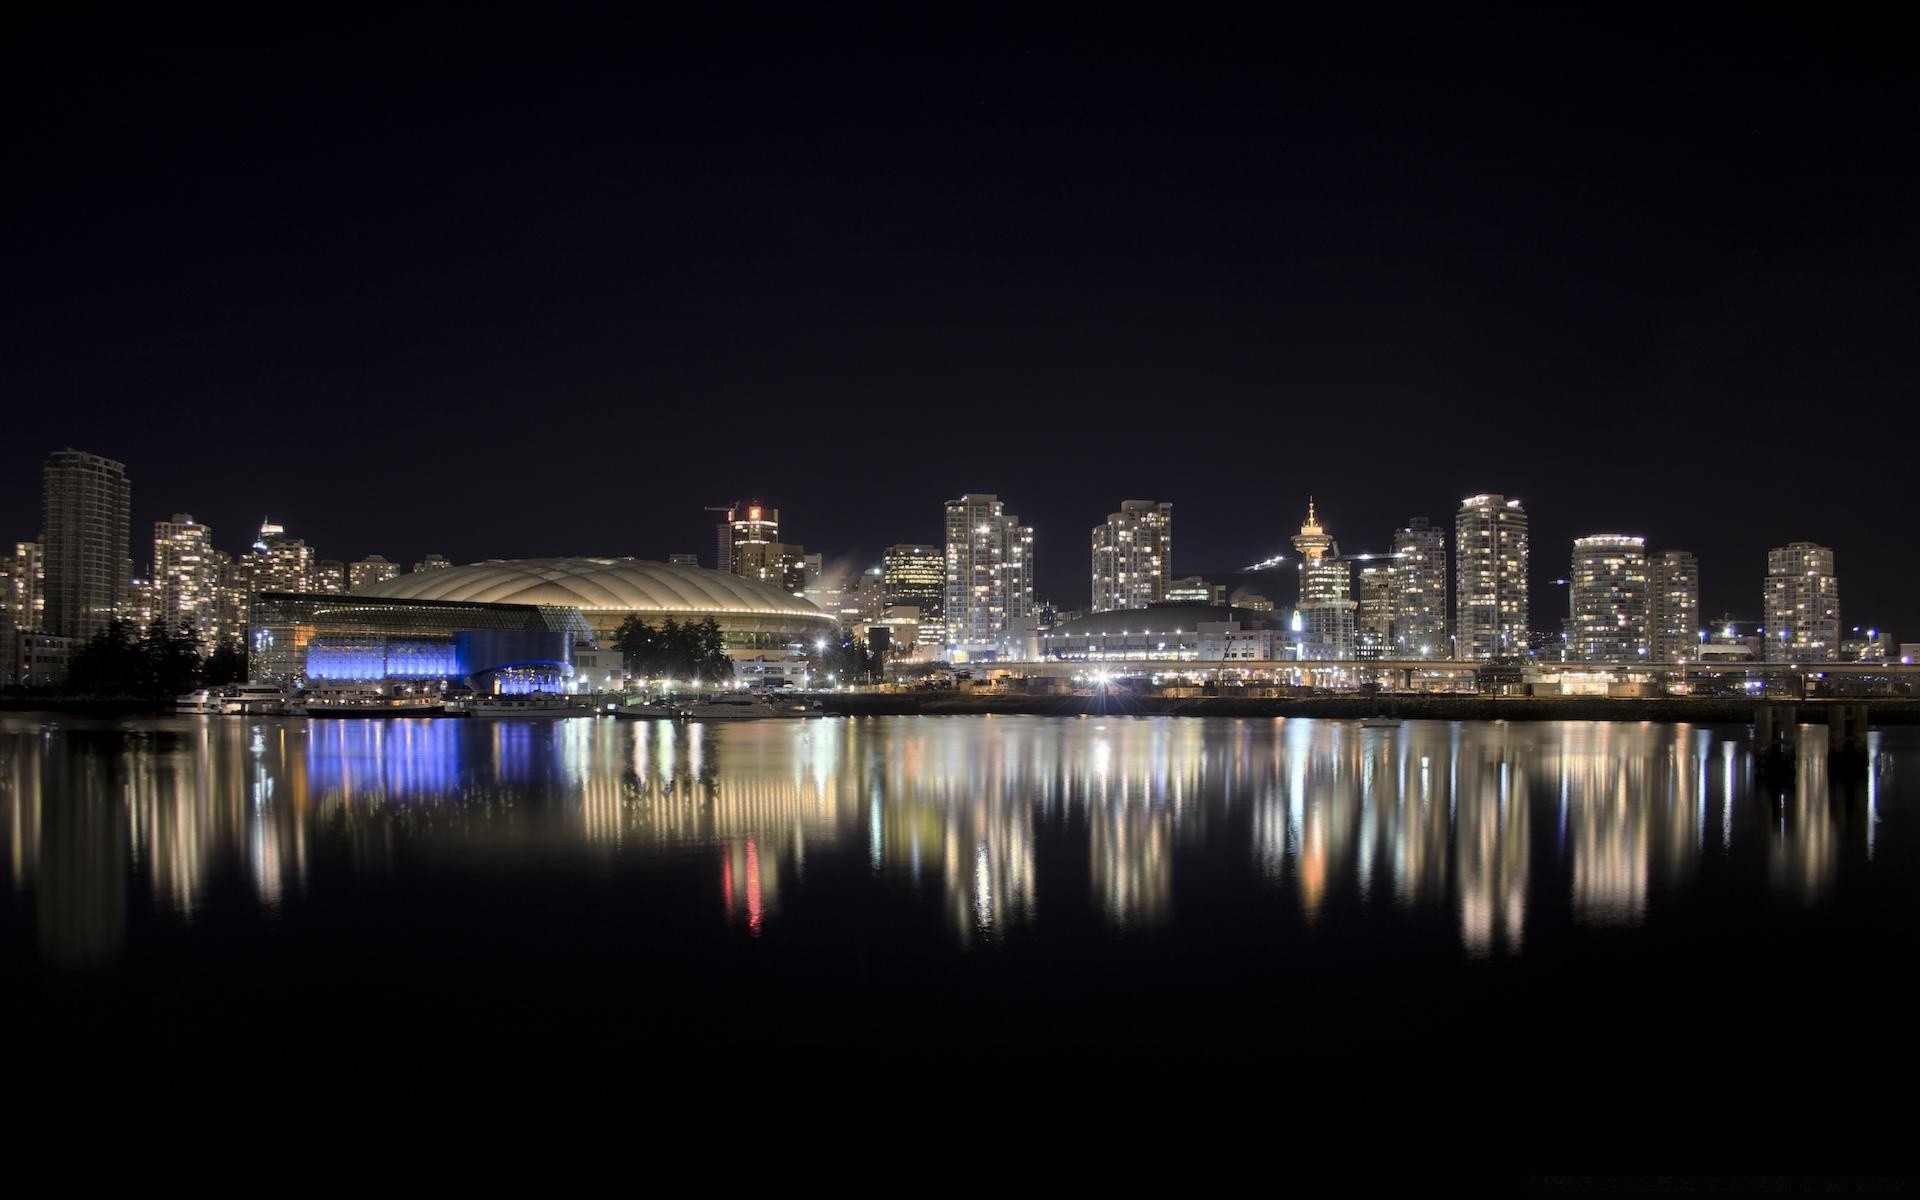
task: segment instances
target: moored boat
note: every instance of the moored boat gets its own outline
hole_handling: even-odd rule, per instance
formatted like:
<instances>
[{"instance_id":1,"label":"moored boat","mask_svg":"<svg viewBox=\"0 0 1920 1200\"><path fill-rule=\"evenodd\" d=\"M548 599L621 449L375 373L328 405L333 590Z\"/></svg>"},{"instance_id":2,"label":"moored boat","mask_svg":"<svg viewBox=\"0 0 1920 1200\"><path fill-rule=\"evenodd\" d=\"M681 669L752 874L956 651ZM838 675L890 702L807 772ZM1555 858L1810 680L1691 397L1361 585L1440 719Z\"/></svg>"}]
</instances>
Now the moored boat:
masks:
<instances>
[{"instance_id":1,"label":"moored boat","mask_svg":"<svg viewBox=\"0 0 1920 1200\"><path fill-rule=\"evenodd\" d=\"M217 692L207 689L202 689L176 698L174 709L176 713L190 715L219 715L222 711L221 697Z\"/></svg>"},{"instance_id":2,"label":"moored boat","mask_svg":"<svg viewBox=\"0 0 1920 1200\"><path fill-rule=\"evenodd\" d=\"M289 707L310 717L342 717L428 716L441 714L445 708L445 701L437 694L410 695L406 694L388 695L375 687L316 688Z\"/></svg>"},{"instance_id":3,"label":"moored boat","mask_svg":"<svg viewBox=\"0 0 1920 1200\"><path fill-rule=\"evenodd\" d=\"M594 716L594 709L588 698L548 693L533 693L518 695L491 695L474 697L466 705L467 715L478 718L561 718Z\"/></svg>"},{"instance_id":4,"label":"moored boat","mask_svg":"<svg viewBox=\"0 0 1920 1200\"><path fill-rule=\"evenodd\" d=\"M288 710L289 701L288 692L278 685L265 683L248 683L237 685L222 694L220 712L229 715L284 715Z\"/></svg>"}]
</instances>

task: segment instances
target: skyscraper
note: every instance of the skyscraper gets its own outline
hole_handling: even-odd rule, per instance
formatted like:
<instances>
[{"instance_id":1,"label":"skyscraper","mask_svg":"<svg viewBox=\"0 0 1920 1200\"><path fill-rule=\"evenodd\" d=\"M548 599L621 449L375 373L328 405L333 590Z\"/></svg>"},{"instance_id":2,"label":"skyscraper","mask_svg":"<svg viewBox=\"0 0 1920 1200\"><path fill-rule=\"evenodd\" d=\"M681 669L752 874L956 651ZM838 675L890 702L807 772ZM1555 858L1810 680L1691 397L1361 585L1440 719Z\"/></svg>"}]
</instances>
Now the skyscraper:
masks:
<instances>
[{"instance_id":1,"label":"skyscraper","mask_svg":"<svg viewBox=\"0 0 1920 1200\"><path fill-rule=\"evenodd\" d=\"M1684 550L1667 550L1649 562L1650 584L1649 625L1652 659L1657 662L1670 663L1698 657L1700 638L1700 581L1698 565L1694 555Z\"/></svg>"},{"instance_id":2,"label":"skyscraper","mask_svg":"<svg viewBox=\"0 0 1920 1200\"><path fill-rule=\"evenodd\" d=\"M1314 502L1310 499L1308 515L1293 543L1300 556L1298 613L1300 653L1304 658L1346 660L1355 657L1356 621L1349 564L1339 558L1338 546L1318 521Z\"/></svg>"},{"instance_id":3,"label":"skyscraper","mask_svg":"<svg viewBox=\"0 0 1920 1200\"><path fill-rule=\"evenodd\" d=\"M917 639L921 645L937 646L944 645L945 558L937 546L919 544L896 544L885 549L882 563L886 605L916 606L920 612Z\"/></svg>"},{"instance_id":4,"label":"skyscraper","mask_svg":"<svg viewBox=\"0 0 1920 1200\"><path fill-rule=\"evenodd\" d=\"M1500 657L1524 657L1527 653L1530 617L1528 599L1529 544L1527 515L1519 502L1495 493L1464 498L1456 517L1456 643L1452 654L1463 660L1484 660Z\"/></svg>"},{"instance_id":5,"label":"skyscraper","mask_svg":"<svg viewBox=\"0 0 1920 1200\"><path fill-rule=\"evenodd\" d=\"M48 633L84 640L105 627L124 603L131 576L129 545L130 486L122 463L73 449L65 449L51 454L44 469L45 623Z\"/></svg>"},{"instance_id":6,"label":"skyscraper","mask_svg":"<svg viewBox=\"0 0 1920 1200\"><path fill-rule=\"evenodd\" d=\"M1033 531L1007 512L997 496L969 493L946 503L946 550L944 615L948 649L957 657L1012 656L1024 642L1033 607Z\"/></svg>"},{"instance_id":7,"label":"skyscraper","mask_svg":"<svg viewBox=\"0 0 1920 1200\"><path fill-rule=\"evenodd\" d=\"M248 589L253 594L270 591L293 592L310 592L316 590L315 556L303 540L288 537L283 526L264 520L258 537L251 550L241 555L241 564L246 570Z\"/></svg>"},{"instance_id":8,"label":"skyscraper","mask_svg":"<svg viewBox=\"0 0 1920 1200\"><path fill-rule=\"evenodd\" d=\"M1396 642L1395 626L1400 580L1397 566L1390 564L1371 563L1360 567L1357 621L1356 656L1362 658L1379 658L1389 653Z\"/></svg>"},{"instance_id":9,"label":"skyscraper","mask_svg":"<svg viewBox=\"0 0 1920 1200\"><path fill-rule=\"evenodd\" d=\"M1125 500L1120 510L1092 529L1092 612L1144 608L1164 600L1170 574L1172 503L1147 500Z\"/></svg>"},{"instance_id":10,"label":"skyscraper","mask_svg":"<svg viewBox=\"0 0 1920 1200\"><path fill-rule=\"evenodd\" d=\"M1771 661L1832 661L1838 656L1841 630L1838 587L1833 549L1807 542L1796 542L1769 551L1764 603L1767 658Z\"/></svg>"},{"instance_id":11,"label":"skyscraper","mask_svg":"<svg viewBox=\"0 0 1920 1200\"><path fill-rule=\"evenodd\" d=\"M1646 662L1650 656L1649 619L1649 574L1643 536L1595 535L1575 539L1569 578L1569 618L1564 650L1568 661L1611 663Z\"/></svg>"},{"instance_id":12,"label":"skyscraper","mask_svg":"<svg viewBox=\"0 0 1920 1200\"><path fill-rule=\"evenodd\" d=\"M399 565L376 554L354 562L349 566L349 590L356 591L364 586L397 578L400 572Z\"/></svg>"},{"instance_id":13,"label":"skyscraper","mask_svg":"<svg viewBox=\"0 0 1920 1200\"><path fill-rule=\"evenodd\" d=\"M1445 657L1448 652L1448 588L1445 531L1433 528L1427 518L1415 517L1394 534L1391 545L1395 600L1392 630L1392 657L1405 658Z\"/></svg>"},{"instance_id":14,"label":"skyscraper","mask_svg":"<svg viewBox=\"0 0 1920 1200\"><path fill-rule=\"evenodd\" d=\"M177 513L168 521L154 523L153 562L154 607L156 616L175 628L184 622L193 629L204 647L212 646L215 634L219 580L210 527L196 522L190 514Z\"/></svg>"},{"instance_id":15,"label":"skyscraper","mask_svg":"<svg viewBox=\"0 0 1920 1200\"><path fill-rule=\"evenodd\" d=\"M743 548L768 545L779 541L779 514L777 509L754 503L737 504L726 510L725 519L717 526L717 570L728 573L745 574L736 564ZM756 571L767 556L763 553L756 556Z\"/></svg>"}]
</instances>

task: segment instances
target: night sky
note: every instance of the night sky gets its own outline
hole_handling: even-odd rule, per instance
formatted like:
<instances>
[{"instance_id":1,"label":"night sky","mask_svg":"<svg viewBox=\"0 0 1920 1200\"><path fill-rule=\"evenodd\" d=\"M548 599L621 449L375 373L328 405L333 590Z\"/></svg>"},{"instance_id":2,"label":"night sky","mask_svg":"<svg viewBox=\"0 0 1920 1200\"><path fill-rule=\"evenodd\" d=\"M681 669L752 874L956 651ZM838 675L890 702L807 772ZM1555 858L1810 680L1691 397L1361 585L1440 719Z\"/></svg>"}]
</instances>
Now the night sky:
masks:
<instances>
[{"instance_id":1,"label":"night sky","mask_svg":"<svg viewBox=\"0 0 1920 1200\"><path fill-rule=\"evenodd\" d=\"M1533 514L1536 627L1557 628L1572 536L1627 531L1701 556L1707 613L1758 614L1766 547L1805 538L1837 548L1844 620L1920 640L1913 562L1920 202L1914 178L1916 111L1903 38L1871 23L1794 27L1732 9L1714 26L1398 26L1384 9L1370 31L1120 18L1098 8L903 18L857 8L801 18L743 9L710 26L581 29L571 44L508 35L477 49L424 30L319 43L130 50L53 36L17 40L4 57L0 538L37 535L41 459L65 444L124 459L133 482L136 565L156 519L190 510L237 552L267 514L332 558L712 553L711 505L754 496L781 508L786 539L863 562L891 541L939 541L943 499L996 491L1035 529L1042 597L1085 607L1089 528L1126 497L1174 501L1177 574L1222 571L1287 548L1311 493L1345 551L1377 549L1410 514L1447 525L1463 494L1502 490Z\"/></svg>"}]
</instances>

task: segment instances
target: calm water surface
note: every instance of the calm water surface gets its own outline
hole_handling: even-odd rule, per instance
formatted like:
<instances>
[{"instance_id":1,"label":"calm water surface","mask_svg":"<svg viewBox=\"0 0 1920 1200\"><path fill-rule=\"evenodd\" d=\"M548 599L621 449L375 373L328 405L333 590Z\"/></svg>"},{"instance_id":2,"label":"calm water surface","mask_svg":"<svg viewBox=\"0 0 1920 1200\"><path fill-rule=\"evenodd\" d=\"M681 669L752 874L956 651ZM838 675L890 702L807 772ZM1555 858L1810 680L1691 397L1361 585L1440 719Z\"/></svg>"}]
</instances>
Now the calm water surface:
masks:
<instances>
[{"instance_id":1,"label":"calm water surface","mask_svg":"<svg viewBox=\"0 0 1920 1200\"><path fill-rule=\"evenodd\" d=\"M1780 1119L1810 1148L1878 1135L1895 1114L1872 1095L1914 1079L1905 976L1913 950L1920 735L1877 732L1869 768L1830 775L1817 729L1794 778L1757 785L1744 729L1626 724L1407 723L1390 731L1316 720L884 718L731 724L186 718L127 721L0 717L0 873L5 877L4 1012L15 1037L14 1077L71 1094L161 1081L181 1094L323 1096L389 1084L475 1099L546 1081L787 1120L825 1119L824 1109L990 1121L1070 1110L1164 1129L1177 1120L1377 1121L1395 1111L1399 1139L1494 1136L1569 1147L1607 1136L1671 1146L1777 1146Z\"/></svg>"}]
</instances>

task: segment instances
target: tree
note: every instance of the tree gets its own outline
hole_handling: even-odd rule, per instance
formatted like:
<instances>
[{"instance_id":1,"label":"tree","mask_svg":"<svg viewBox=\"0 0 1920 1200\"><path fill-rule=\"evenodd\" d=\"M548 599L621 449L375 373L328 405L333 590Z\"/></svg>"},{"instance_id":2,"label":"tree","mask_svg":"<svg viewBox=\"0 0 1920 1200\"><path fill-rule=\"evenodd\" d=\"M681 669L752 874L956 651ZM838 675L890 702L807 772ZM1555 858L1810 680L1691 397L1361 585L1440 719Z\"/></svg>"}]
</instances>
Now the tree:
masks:
<instances>
[{"instance_id":1,"label":"tree","mask_svg":"<svg viewBox=\"0 0 1920 1200\"><path fill-rule=\"evenodd\" d=\"M142 635L132 623L116 619L87 642L69 663L67 686L71 692L86 695L139 697L149 699L164 699L192 689L199 680L202 664L195 635L186 623L172 630L164 622L154 621Z\"/></svg>"},{"instance_id":2,"label":"tree","mask_svg":"<svg viewBox=\"0 0 1920 1200\"><path fill-rule=\"evenodd\" d=\"M244 645L238 638L229 638L220 642L206 658L202 666L200 681L203 687L213 688L241 682L247 679L247 656Z\"/></svg>"}]
</instances>

